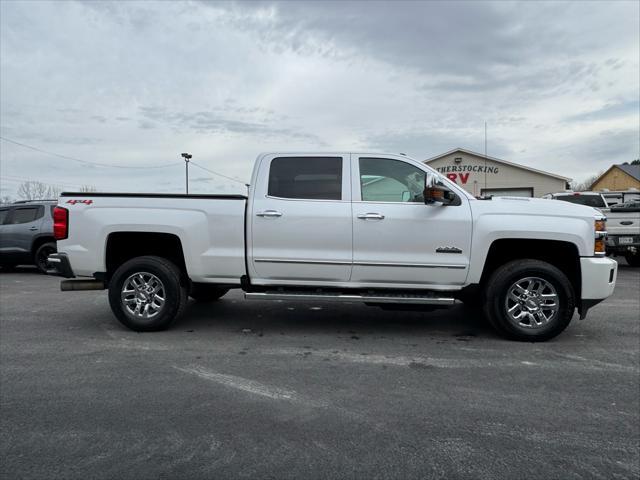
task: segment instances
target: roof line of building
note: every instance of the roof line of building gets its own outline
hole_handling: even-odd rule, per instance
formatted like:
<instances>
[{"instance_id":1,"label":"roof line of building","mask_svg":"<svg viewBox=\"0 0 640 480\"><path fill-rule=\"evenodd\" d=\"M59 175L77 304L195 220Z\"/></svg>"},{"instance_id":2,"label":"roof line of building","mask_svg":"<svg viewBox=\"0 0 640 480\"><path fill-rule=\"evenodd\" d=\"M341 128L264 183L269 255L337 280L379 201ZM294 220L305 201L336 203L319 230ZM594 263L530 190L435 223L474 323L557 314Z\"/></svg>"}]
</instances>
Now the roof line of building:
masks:
<instances>
[{"instance_id":1,"label":"roof line of building","mask_svg":"<svg viewBox=\"0 0 640 480\"><path fill-rule=\"evenodd\" d=\"M621 172L636 180L640 180L640 176L633 175L636 173L627 168L623 168L626 164L613 164L596 179L590 186L590 190L601 180L612 170L617 167ZM629 167L633 165L627 164L626 166ZM640 172L640 167L638 169Z\"/></svg>"},{"instance_id":2,"label":"roof line of building","mask_svg":"<svg viewBox=\"0 0 640 480\"><path fill-rule=\"evenodd\" d=\"M518 168L564 180L569 183L572 179L570 178L555 174L541 170L525 166L518 164L494 157L493 157L461 148L456 148L442 154L423 160L423 163L428 163L438 159L456 152L461 152L500 163Z\"/></svg>"}]
</instances>

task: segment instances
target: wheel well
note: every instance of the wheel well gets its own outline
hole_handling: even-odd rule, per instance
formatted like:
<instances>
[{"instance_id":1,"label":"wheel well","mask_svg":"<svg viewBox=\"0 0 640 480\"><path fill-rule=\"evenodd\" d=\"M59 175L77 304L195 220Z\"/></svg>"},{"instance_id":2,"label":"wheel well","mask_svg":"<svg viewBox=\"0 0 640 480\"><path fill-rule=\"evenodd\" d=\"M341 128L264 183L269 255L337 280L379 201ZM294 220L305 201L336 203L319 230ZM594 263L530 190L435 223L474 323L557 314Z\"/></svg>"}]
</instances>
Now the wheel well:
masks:
<instances>
[{"instance_id":1,"label":"wheel well","mask_svg":"<svg viewBox=\"0 0 640 480\"><path fill-rule=\"evenodd\" d=\"M144 232L116 232L109 235L107 239L105 260L107 272L107 280L111 277L117 268L125 262L136 257L150 255L162 257L170 261L176 265L187 279L187 271L181 241L176 235L164 233Z\"/></svg>"},{"instance_id":2,"label":"wheel well","mask_svg":"<svg viewBox=\"0 0 640 480\"><path fill-rule=\"evenodd\" d=\"M574 289L576 296L580 299L581 287L580 264L578 248L570 242L551 240L523 239L501 239L493 242L488 252L480 283L484 284L496 268L510 261L527 258L545 261L555 266L566 274Z\"/></svg>"},{"instance_id":3,"label":"wheel well","mask_svg":"<svg viewBox=\"0 0 640 480\"><path fill-rule=\"evenodd\" d=\"M43 236L44 237L39 237L34 240L32 244L31 251L31 255L34 256L40 246L46 243L50 242L55 244L56 242L55 238L51 237Z\"/></svg>"}]
</instances>

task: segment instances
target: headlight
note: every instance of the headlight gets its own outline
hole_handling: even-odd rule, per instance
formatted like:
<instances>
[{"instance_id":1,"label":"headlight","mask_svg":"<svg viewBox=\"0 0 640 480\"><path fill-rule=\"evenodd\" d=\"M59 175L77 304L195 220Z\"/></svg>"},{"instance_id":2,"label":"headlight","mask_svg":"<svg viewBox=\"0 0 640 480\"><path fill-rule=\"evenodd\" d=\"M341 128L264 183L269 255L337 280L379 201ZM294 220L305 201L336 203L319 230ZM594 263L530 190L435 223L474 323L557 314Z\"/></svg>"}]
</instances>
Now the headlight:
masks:
<instances>
[{"instance_id":1,"label":"headlight","mask_svg":"<svg viewBox=\"0 0 640 480\"><path fill-rule=\"evenodd\" d=\"M594 226L594 237L595 235L594 254L597 255L604 255L606 252L606 242L605 240L607 235L606 226L606 218L595 219Z\"/></svg>"}]
</instances>

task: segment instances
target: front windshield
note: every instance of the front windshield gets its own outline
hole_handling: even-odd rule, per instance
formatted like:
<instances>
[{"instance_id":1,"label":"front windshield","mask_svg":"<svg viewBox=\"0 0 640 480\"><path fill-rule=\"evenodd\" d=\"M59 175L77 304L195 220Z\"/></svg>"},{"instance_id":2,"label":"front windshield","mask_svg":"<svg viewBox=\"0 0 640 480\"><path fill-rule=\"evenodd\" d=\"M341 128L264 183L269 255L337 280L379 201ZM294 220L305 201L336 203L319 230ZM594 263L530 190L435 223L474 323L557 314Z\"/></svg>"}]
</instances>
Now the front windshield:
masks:
<instances>
[{"instance_id":1,"label":"front windshield","mask_svg":"<svg viewBox=\"0 0 640 480\"><path fill-rule=\"evenodd\" d=\"M597 208L606 208L607 206L603 199L600 195L579 195L565 195L557 197L557 199L571 203L583 205L592 207Z\"/></svg>"}]
</instances>

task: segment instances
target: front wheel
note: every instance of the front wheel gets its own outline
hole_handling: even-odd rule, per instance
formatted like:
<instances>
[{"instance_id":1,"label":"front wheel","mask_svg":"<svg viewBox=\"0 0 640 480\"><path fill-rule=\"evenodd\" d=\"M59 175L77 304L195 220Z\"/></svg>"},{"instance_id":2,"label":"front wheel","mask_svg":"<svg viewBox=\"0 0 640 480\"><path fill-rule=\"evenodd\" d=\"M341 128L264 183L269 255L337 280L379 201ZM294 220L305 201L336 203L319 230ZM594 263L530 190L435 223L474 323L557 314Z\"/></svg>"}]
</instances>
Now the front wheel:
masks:
<instances>
[{"instance_id":1,"label":"front wheel","mask_svg":"<svg viewBox=\"0 0 640 480\"><path fill-rule=\"evenodd\" d=\"M162 257L150 256L140 256L127 261L116 270L109 283L109 303L114 314L123 325L135 331L156 331L168 328L182 313L187 302L187 290L180 271L177 266Z\"/></svg>"},{"instance_id":2,"label":"front wheel","mask_svg":"<svg viewBox=\"0 0 640 480\"><path fill-rule=\"evenodd\" d=\"M572 285L564 273L549 263L540 260L524 259L510 262L497 268L488 281L485 291L486 302L484 308L486 316L497 331L504 336L515 340L536 342L548 340L560 334L570 323L575 307L575 297Z\"/></svg>"}]
</instances>

